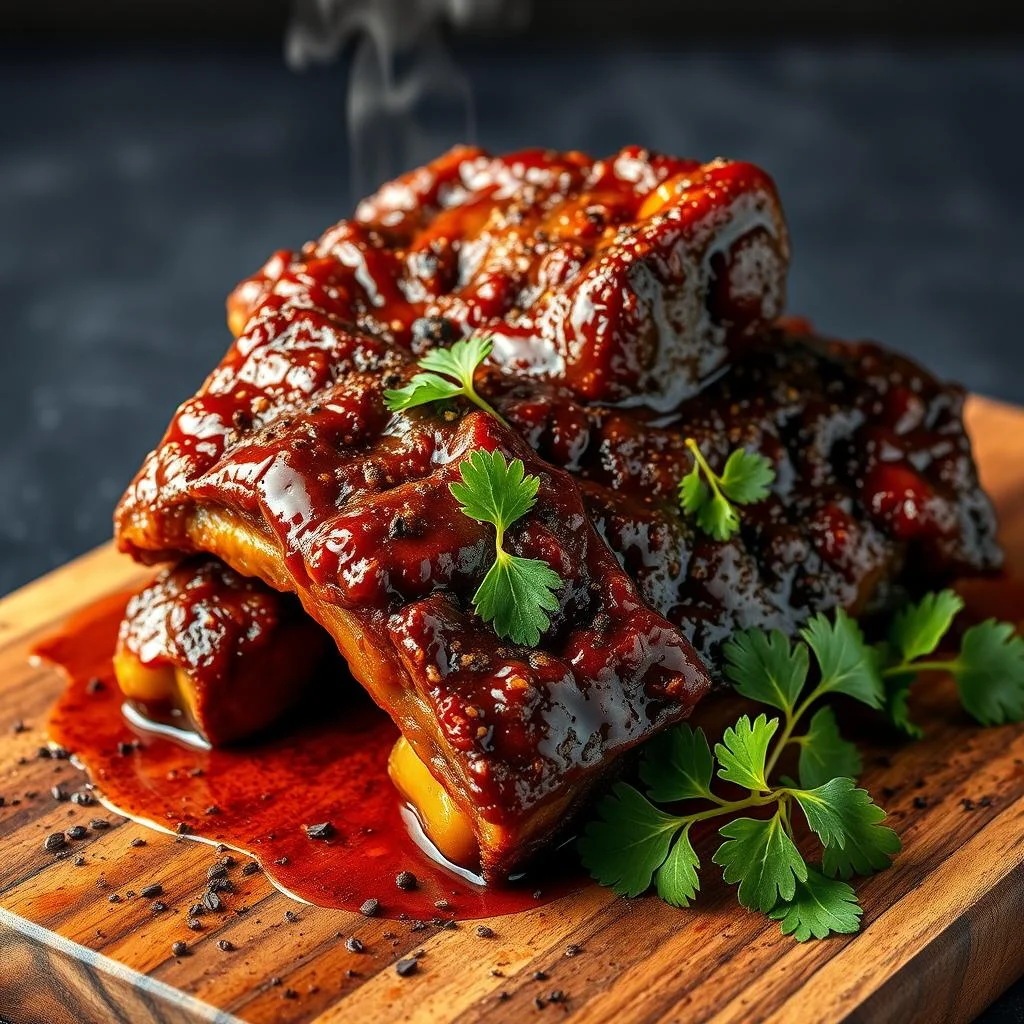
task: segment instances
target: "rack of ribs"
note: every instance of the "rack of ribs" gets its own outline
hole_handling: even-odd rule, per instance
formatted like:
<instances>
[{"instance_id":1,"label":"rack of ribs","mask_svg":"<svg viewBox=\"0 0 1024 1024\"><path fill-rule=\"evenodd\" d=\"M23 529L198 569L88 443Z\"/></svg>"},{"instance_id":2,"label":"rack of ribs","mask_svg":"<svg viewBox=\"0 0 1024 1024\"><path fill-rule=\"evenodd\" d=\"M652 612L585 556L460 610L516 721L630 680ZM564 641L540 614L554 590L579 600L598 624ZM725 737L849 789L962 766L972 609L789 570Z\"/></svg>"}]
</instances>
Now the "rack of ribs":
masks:
<instances>
[{"instance_id":1,"label":"rack of ribs","mask_svg":"<svg viewBox=\"0 0 1024 1024\"><path fill-rule=\"evenodd\" d=\"M770 326L782 308L787 252L785 225L769 178L751 165L719 161L703 165L627 149L606 161L535 151L499 158L462 148L392 183L299 253L280 252L228 300L235 342L195 396L184 403L118 506L115 523L120 548L151 564L203 552L226 564L235 576L213 573L228 602L241 577L262 580L264 600L291 593L333 639L353 674L402 730L390 769L444 854L500 882L550 839L624 753L690 712L711 681L690 640L711 660L722 638L739 625L773 625L791 632L813 611L840 605L860 611L888 602L922 564L935 579L997 563L992 512L978 485L960 418L961 396L905 361L872 347L843 347ZM449 490L462 462L478 449L498 450L541 480L536 507L507 538L514 554L544 559L563 579L551 625L535 650L504 642L473 612L471 598L493 558L493 529L463 515ZM694 436L714 463L738 443L763 452L777 468L773 498L745 512L742 533L726 544L695 534L673 500L679 479L691 467L685 437ZM410 380L422 353L479 330L494 336L494 350L477 382L508 423L459 401L391 414L382 395ZM201 706L179 696L197 727L217 742L213 696ZM128 678L147 667L136 646L121 663ZM188 666L178 666L178 694L201 688ZM182 584L173 574L154 584L158 593ZM219 642L237 653L238 633Z\"/></svg>"}]
</instances>

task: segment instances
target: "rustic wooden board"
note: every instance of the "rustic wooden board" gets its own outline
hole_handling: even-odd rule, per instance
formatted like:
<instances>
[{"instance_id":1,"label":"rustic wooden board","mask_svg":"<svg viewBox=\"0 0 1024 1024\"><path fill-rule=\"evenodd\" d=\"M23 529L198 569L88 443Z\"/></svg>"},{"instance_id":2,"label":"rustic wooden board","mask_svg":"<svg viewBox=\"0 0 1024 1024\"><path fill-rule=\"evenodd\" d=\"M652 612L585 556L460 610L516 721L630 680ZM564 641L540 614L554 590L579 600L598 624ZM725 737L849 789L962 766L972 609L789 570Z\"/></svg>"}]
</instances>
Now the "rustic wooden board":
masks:
<instances>
[{"instance_id":1,"label":"rustic wooden board","mask_svg":"<svg viewBox=\"0 0 1024 1024\"><path fill-rule=\"evenodd\" d=\"M328 1022L517 1020L570 1015L575 1022L924 1021L969 1021L1024 970L1020 923L1024 916L1024 727L977 729L959 712L948 687L937 686L919 704L929 737L918 745L869 747L865 782L889 809L906 845L894 868L860 883L865 928L856 936L800 945L780 935L777 926L740 909L711 866L696 910L676 911L652 898L626 901L596 887L514 917L492 919L495 938L479 938L472 927L411 933L407 924L298 905L272 888L261 874L242 879L226 913L206 916L202 934L185 930L186 909L202 895L212 850L108 815L115 826L75 844L84 865L43 852L43 837L93 813L50 798L53 783L77 780L72 765L35 758L47 709L62 684L56 673L27 664L29 646L84 603L143 579L143 571L104 547L0 601L0 824L0 1017L15 1024L167 1021ZM1024 411L974 399L969 418L985 483L997 500L1012 568L1024 578ZM124 895L154 880L163 883L168 911L153 915L146 900ZM391 966L400 955L424 949L419 973L401 980ZM191 955L175 958L170 947L177 938L190 941ZM563 991L567 1000L540 1009L533 1000ZM343 940L355 933L368 952L350 953ZM577 956L565 955L569 943L583 947ZM236 948L228 953L216 947L225 938ZM30 728L13 732L19 718Z\"/></svg>"}]
</instances>

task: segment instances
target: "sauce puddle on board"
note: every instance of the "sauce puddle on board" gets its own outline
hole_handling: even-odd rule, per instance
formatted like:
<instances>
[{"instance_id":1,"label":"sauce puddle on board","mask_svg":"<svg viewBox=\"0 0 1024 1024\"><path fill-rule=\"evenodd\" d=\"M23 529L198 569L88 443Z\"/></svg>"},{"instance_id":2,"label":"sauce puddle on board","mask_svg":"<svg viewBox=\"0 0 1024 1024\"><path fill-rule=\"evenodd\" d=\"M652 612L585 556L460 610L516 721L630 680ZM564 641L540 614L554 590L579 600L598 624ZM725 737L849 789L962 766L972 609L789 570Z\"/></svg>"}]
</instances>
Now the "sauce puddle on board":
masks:
<instances>
[{"instance_id":1,"label":"sauce puddle on board","mask_svg":"<svg viewBox=\"0 0 1024 1024\"><path fill-rule=\"evenodd\" d=\"M312 904L355 911L369 898L379 899L383 916L429 919L439 913L434 901L447 900L443 915L468 919L512 913L534 907L582 887L583 880L569 868L507 888L486 888L465 879L428 856L410 833L398 796L387 775L387 757L399 733L394 723L349 679L340 706L325 710L319 697L310 701L312 712L271 736L243 747L207 750L133 725L122 713L122 698L110 660L128 595L115 595L79 613L60 634L42 642L33 653L64 670L69 682L53 709L48 726L51 738L75 755L106 802L121 814L174 831L183 825L192 837L229 846L257 858L275 885ZM336 831L330 839L310 839L302 826L330 822ZM394 879L401 871L412 871L419 884L413 891L399 890Z\"/></svg>"}]
</instances>

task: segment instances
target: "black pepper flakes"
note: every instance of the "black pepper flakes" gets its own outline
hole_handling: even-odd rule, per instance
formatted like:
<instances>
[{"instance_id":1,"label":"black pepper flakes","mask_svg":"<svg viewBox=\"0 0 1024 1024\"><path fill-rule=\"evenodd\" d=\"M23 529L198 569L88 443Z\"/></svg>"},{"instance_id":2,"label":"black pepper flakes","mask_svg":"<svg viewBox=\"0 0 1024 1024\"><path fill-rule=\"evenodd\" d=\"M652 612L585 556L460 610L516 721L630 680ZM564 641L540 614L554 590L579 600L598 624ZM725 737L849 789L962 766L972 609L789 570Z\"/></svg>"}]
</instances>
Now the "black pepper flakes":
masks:
<instances>
[{"instance_id":1,"label":"black pepper flakes","mask_svg":"<svg viewBox=\"0 0 1024 1024\"><path fill-rule=\"evenodd\" d=\"M295 923L299 920L298 915L294 912L290 910L286 910L284 914L285 920L289 923Z\"/></svg>"},{"instance_id":2,"label":"black pepper flakes","mask_svg":"<svg viewBox=\"0 0 1024 1024\"><path fill-rule=\"evenodd\" d=\"M235 889L234 885L230 879L226 878L214 878L208 882L208 889L213 892L226 892L233 893Z\"/></svg>"},{"instance_id":3,"label":"black pepper flakes","mask_svg":"<svg viewBox=\"0 0 1024 1024\"><path fill-rule=\"evenodd\" d=\"M146 847L146 840L140 837L136 837L131 840L131 846L137 848Z\"/></svg>"},{"instance_id":4,"label":"black pepper flakes","mask_svg":"<svg viewBox=\"0 0 1024 1024\"><path fill-rule=\"evenodd\" d=\"M163 912L167 910L167 906L164 902L160 901L154 901L151 905L150 910L155 913L159 913Z\"/></svg>"},{"instance_id":5,"label":"black pepper flakes","mask_svg":"<svg viewBox=\"0 0 1024 1024\"><path fill-rule=\"evenodd\" d=\"M495 933L493 929L486 925L478 925L475 929L475 933L478 937L487 939L495 937Z\"/></svg>"},{"instance_id":6,"label":"black pepper flakes","mask_svg":"<svg viewBox=\"0 0 1024 1024\"><path fill-rule=\"evenodd\" d=\"M56 785L51 788L51 795L54 800L58 802L66 802L69 798L67 793L60 785Z\"/></svg>"},{"instance_id":7,"label":"black pepper flakes","mask_svg":"<svg viewBox=\"0 0 1024 1024\"><path fill-rule=\"evenodd\" d=\"M222 939L217 941L217 946L221 951L228 952L232 952L236 948L232 942L226 939Z\"/></svg>"},{"instance_id":8,"label":"black pepper flakes","mask_svg":"<svg viewBox=\"0 0 1024 1024\"><path fill-rule=\"evenodd\" d=\"M965 811L971 811L975 809L975 802L969 798L965 798L960 801L962 806Z\"/></svg>"},{"instance_id":9,"label":"black pepper flakes","mask_svg":"<svg viewBox=\"0 0 1024 1024\"><path fill-rule=\"evenodd\" d=\"M110 893L108 896L108 902L113 903L118 903L122 900L118 893Z\"/></svg>"},{"instance_id":10,"label":"black pepper flakes","mask_svg":"<svg viewBox=\"0 0 1024 1024\"><path fill-rule=\"evenodd\" d=\"M234 867L237 863L236 859L229 854L221 858L220 863L223 867L228 868Z\"/></svg>"},{"instance_id":11,"label":"black pepper flakes","mask_svg":"<svg viewBox=\"0 0 1024 1024\"><path fill-rule=\"evenodd\" d=\"M11 731L15 734L19 734L25 732L29 728L24 721L19 719L12 724Z\"/></svg>"},{"instance_id":12,"label":"black pepper flakes","mask_svg":"<svg viewBox=\"0 0 1024 1024\"><path fill-rule=\"evenodd\" d=\"M418 969L419 963L415 958L406 958L398 961L395 965L395 970L399 977L407 977L415 973Z\"/></svg>"},{"instance_id":13,"label":"black pepper flakes","mask_svg":"<svg viewBox=\"0 0 1024 1024\"><path fill-rule=\"evenodd\" d=\"M583 950L582 946L574 943L567 946L565 952L565 956L571 958L579 955Z\"/></svg>"},{"instance_id":14,"label":"black pepper flakes","mask_svg":"<svg viewBox=\"0 0 1024 1024\"><path fill-rule=\"evenodd\" d=\"M404 890L409 891L417 889L418 881L415 875L407 870L403 870L396 875L395 883L398 888Z\"/></svg>"},{"instance_id":15,"label":"black pepper flakes","mask_svg":"<svg viewBox=\"0 0 1024 1024\"><path fill-rule=\"evenodd\" d=\"M549 976L546 972L542 970L538 970L533 973L533 980L538 981L544 981L548 980Z\"/></svg>"},{"instance_id":16,"label":"black pepper flakes","mask_svg":"<svg viewBox=\"0 0 1024 1024\"><path fill-rule=\"evenodd\" d=\"M928 802L926 798L922 796L915 796L913 800L913 808L920 810L927 808Z\"/></svg>"},{"instance_id":17,"label":"black pepper flakes","mask_svg":"<svg viewBox=\"0 0 1024 1024\"><path fill-rule=\"evenodd\" d=\"M328 822L323 822L317 824L304 826L304 830L309 838L317 840L327 840L333 837L337 833L332 823Z\"/></svg>"},{"instance_id":18,"label":"black pepper flakes","mask_svg":"<svg viewBox=\"0 0 1024 1024\"><path fill-rule=\"evenodd\" d=\"M414 920L410 927L410 932L417 932L425 930L427 926L426 922L419 920Z\"/></svg>"},{"instance_id":19,"label":"black pepper flakes","mask_svg":"<svg viewBox=\"0 0 1024 1024\"><path fill-rule=\"evenodd\" d=\"M85 857L81 855L79 855L74 858L73 862L74 866L84 866L86 862Z\"/></svg>"},{"instance_id":20,"label":"black pepper flakes","mask_svg":"<svg viewBox=\"0 0 1024 1024\"><path fill-rule=\"evenodd\" d=\"M548 997L548 1001L555 1004L564 1003L568 998L566 994L563 990L557 989L549 993Z\"/></svg>"},{"instance_id":21,"label":"black pepper flakes","mask_svg":"<svg viewBox=\"0 0 1024 1024\"><path fill-rule=\"evenodd\" d=\"M102 831L110 828L110 823L106 819L96 818L92 818L89 823L90 828L96 831Z\"/></svg>"},{"instance_id":22,"label":"black pepper flakes","mask_svg":"<svg viewBox=\"0 0 1024 1024\"><path fill-rule=\"evenodd\" d=\"M188 928L194 931L201 931L204 927L201 921L193 917L187 918L186 924Z\"/></svg>"},{"instance_id":23,"label":"black pepper flakes","mask_svg":"<svg viewBox=\"0 0 1024 1024\"><path fill-rule=\"evenodd\" d=\"M53 852L62 849L66 844L66 838L64 832L56 832L48 835L44 841L44 849L49 852Z\"/></svg>"},{"instance_id":24,"label":"black pepper flakes","mask_svg":"<svg viewBox=\"0 0 1024 1024\"><path fill-rule=\"evenodd\" d=\"M286 988L282 994L284 999L294 1000L298 998L298 993L294 989L290 988Z\"/></svg>"},{"instance_id":25,"label":"black pepper flakes","mask_svg":"<svg viewBox=\"0 0 1024 1024\"><path fill-rule=\"evenodd\" d=\"M88 680L86 687L86 692L91 695L105 690L105 684L101 678L93 677Z\"/></svg>"},{"instance_id":26,"label":"black pepper flakes","mask_svg":"<svg viewBox=\"0 0 1024 1024\"><path fill-rule=\"evenodd\" d=\"M283 856L275 859L274 863L277 865L284 866L289 863L289 859L287 856Z\"/></svg>"},{"instance_id":27,"label":"black pepper flakes","mask_svg":"<svg viewBox=\"0 0 1024 1024\"><path fill-rule=\"evenodd\" d=\"M95 803L95 799L89 791L82 790L72 794L70 798L72 803L81 806L90 806Z\"/></svg>"},{"instance_id":28,"label":"black pepper flakes","mask_svg":"<svg viewBox=\"0 0 1024 1024\"><path fill-rule=\"evenodd\" d=\"M189 947L184 941L178 940L173 943L171 948L173 956L181 957L189 954Z\"/></svg>"},{"instance_id":29,"label":"black pepper flakes","mask_svg":"<svg viewBox=\"0 0 1024 1024\"><path fill-rule=\"evenodd\" d=\"M164 892L162 884L155 883L143 887L139 892L143 898L155 898L161 896Z\"/></svg>"},{"instance_id":30,"label":"black pepper flakes","mask_svg":"<svg viewBox=\"0 0 1024 1024\"><path fill-rule=\"evenodd\" d=\"M261 871L258 863L254 861L250 861L243 866L242 870L242 874L246 876L250 876Z\"/></svg>"},{"instance_id":31,"label":"black pepper flakes","mask_svg":"<svg viewBox=\"0 0 1024 1024\"><path fill-rule=\"evenodd\" d=\"M128 756L132 754L136 748L134 743L121 741L117 745L117 751L120 756Z\"/></svg>"},{"instance_id":32,"label":"black pepper flakes","mask_svg":"<svg viewBox=\"0 0 1024 1024\"><path fill-rule=\"evenodd\" d=\"M207 878L210 880L227 877L227 869L223 864L217 863L208 868L207 873Z\"/></svg>"},{"instance_id":33,"label":"black pepper flakes","mask_svg":"<svg viewBox=\"0 0 1024 1024\"><path fill-rule=\"evenodd\" d=\"M206 912L206 908L200 903L195 903L189 909L189 916L200 916Z\"/></svg>"},{"instance_id":34,"label":"black pepper flakes","mask_svg":"<svg viewBox=\"0 0 1024 1024\"><path fill-rule=\"evenodd\" d=\"M208 891L203 897L202 902L205 907L212 912L220 911L223 907L223 902L215 891Z\"/></svg>"},{"instance_id":35,"label":"black pepper flakes","mask_svg":"<svg viewBox=\"0 0 1024 1024\"><path fill-rule=\"evenodd\" d=\"M188 823L182 821L177 823L175 831L179 835L186 835L191 834L192 830Z\"/></svg>"},{"instance_id":36,"label":"black pepper flakes","mask_svg":"<svg viewBox=\"0 0 1024 1024\"><path fill-rule=\"evenodd\" d=\"M85 838L88 831L86 827L78 823L67 830L66 834L69 839L78 840Z\"/></svg>"},{"instance_id":37,"label":"black pepper flakes","mask_svg":"<svg viewBox=\"0 0 1024 1024\"><path fill-rule=\"evenodd\" d=\"M379 900L371 898L364 901L360 908L360 913L368 917L376 917L380 912L381 906Z\"/></svg>"},{"instance_id":38,"label":"black pepper flakes","mask_svg":"<svg viewBox=\"0 0 1024 1024\"><path fill-rule=\"evenodd\" d=\"M366 947L362 941L355 936L351 936L346 941L345 946L348 951L354 953L360 953L364 952Z\"/></svg>"}]
</instances>

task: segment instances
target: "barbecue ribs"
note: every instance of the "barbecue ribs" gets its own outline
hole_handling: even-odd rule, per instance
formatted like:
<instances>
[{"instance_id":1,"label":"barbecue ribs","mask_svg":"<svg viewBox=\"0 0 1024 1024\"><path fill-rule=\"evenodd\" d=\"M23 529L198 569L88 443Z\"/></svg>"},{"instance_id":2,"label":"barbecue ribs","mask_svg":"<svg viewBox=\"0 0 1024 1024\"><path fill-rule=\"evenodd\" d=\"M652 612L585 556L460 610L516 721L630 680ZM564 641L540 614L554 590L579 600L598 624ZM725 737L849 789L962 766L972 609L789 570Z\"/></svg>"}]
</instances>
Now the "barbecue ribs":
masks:
<instances>
[{"instance_id":1,"label":"barbecue ribs","mask_svg":"<svg viewBox=\"0 0 1024 1024\"><path fill-rule=\"evenodd\" d=\"M875 346L842 346L770 325L782 309L788 240L773 186L757 167L725 161L702 165L628 149L605 161L536 150L496 159L478 150L461 149L382 188L355 213L297 253L280 252L229 299L229 321L237 340L195 396L184 403L118 506L115 522L119 547L148 563L205 552L226 563L205 599L236 604L241 575L293 594L333 638L355 676L402 729L390 768L397 784L417 804L442 852L500 881L552 836L620 754L689 713L710 682L689 640L708 658L735 627L763 624L792 632L810 613L839 604L860 612L889 602L911 580L928 582L997 564L992 511L978 484L960 417L962 394ZM534 651L503 641L473 613L471 598L493 558L493 529L463 515L448 489L464 459L481 447L519 459L541 480L537 506L506 538L514 553L546 560L564 581L550 628ZM691 435L716 465L737 444L763 452L778 474L771 499L744 511L742 532L724 544L697 533L675 504L676 486L691 464L684 440ZM417 356L477 330L494 335L494 350L477 384L509 424L459 401L389 414L382 395L412 378ZM158 582L149 603L171 598L196 569L190 564ZM217 683L205 706L180 699L212 741ZM179 696L202 688L185 667L177 678ZM238 632L210 642L240 653ZM127 672L146 667L136 647Z\"/></svg>"}]
</instances>

